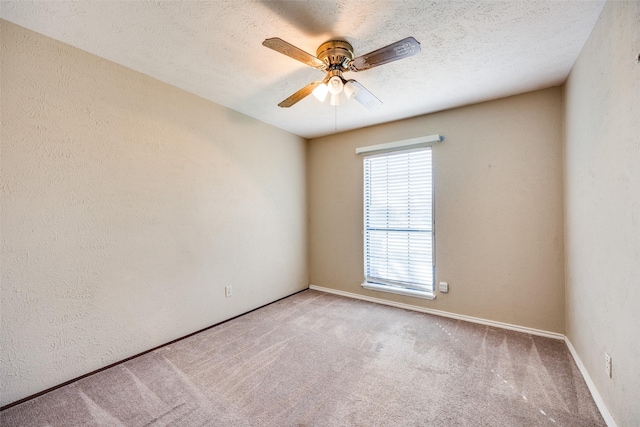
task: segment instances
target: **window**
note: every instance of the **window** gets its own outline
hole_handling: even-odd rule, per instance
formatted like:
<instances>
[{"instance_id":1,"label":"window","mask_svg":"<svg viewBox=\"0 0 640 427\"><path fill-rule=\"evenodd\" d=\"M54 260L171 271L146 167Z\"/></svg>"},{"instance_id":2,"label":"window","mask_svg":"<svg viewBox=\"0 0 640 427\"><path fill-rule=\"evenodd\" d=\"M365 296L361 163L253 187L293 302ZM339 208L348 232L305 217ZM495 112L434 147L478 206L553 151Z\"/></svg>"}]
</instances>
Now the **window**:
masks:
<instances>
[{"instance_id":1,"label":"window","mask_svg":"<svg viewBox=\"0 0 640 427\"><path fill-rule=\"evenodd\" d=\"M432 156L431 146L424 148L373 155L364 158L364 228L365 288L433 299L434 273L433 250L434 244L433 209Z\"/></svg>"}]
</instances>

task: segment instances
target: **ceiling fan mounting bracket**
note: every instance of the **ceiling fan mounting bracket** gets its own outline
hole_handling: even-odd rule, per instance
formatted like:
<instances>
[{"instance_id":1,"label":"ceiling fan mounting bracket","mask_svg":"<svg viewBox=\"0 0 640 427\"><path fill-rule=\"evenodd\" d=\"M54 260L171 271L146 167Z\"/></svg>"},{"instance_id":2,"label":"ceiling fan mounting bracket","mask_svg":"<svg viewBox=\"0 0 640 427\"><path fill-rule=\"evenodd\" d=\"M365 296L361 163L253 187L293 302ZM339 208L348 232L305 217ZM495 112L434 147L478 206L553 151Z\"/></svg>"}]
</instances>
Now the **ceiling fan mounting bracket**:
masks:
<instances>
[{"instance_id":1,"label":"ceiling fan mounting bracket","mask_svg":"<svg viewBox=\"0 0 640 427\"><path fill-rule=\"evenodd\" d=\"M316 53L317 58L324 62L329 70L333 70L348 71L348 64L353 58L353 47L348 42L341 40L330 40L320 45Z\"/></svg>"}]
</instances>

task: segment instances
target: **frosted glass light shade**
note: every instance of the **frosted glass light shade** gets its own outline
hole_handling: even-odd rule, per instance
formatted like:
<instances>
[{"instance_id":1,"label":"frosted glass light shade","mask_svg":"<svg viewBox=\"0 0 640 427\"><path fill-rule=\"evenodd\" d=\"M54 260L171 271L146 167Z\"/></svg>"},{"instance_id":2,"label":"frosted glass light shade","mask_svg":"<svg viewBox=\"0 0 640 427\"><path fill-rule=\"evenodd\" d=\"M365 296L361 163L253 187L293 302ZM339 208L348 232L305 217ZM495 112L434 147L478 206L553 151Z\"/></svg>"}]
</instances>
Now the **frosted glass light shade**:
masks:
<instances>
[{"instance_id":1,"label":"frosted glass light shade","mask_svg":"<svg viewBox=\"0 0 640 427\"><path fill-rule=\"evenodd\" d=\"M331 94L330 103L330 105L337 106L342 105L348 101L347 97L345 96L344 92L342 92L335 94Z\"/></svg>"},{"instance_id":2,"label":"frosted glass light shade","mask_svg":"<svg viewBox=\"0 0 640 427\"><path fill-rule=\"evenodd\" d=\"M357 95L359 89L357 85L351 81L348 81L344 86L344 92L348 99L350 100L353 96Z\"/></svg>"},{"instance_id":3,"label":"frosted glass light shade","mask_svg":"<svg viewBox=\"0 0 640 427\"><path fill-rule=\"evenodd\" d=\"M342 92L344 87L344 84L339 76L334 76L329 79L328 84L328 90L331 94L336 95Z\"/></svg>"},{"instance_id":4,"label":"frosted glass light shade","mask_svg":"<svg viewBox=\"0 0 640 427\"><path fill-rule=\"evenodd\" d=\"M312 91L313 95L321 102L324 102L327 96L328 92L328 88L326 84L324 83L323 83L318 86Z\"/></svg>"}]
</instances>

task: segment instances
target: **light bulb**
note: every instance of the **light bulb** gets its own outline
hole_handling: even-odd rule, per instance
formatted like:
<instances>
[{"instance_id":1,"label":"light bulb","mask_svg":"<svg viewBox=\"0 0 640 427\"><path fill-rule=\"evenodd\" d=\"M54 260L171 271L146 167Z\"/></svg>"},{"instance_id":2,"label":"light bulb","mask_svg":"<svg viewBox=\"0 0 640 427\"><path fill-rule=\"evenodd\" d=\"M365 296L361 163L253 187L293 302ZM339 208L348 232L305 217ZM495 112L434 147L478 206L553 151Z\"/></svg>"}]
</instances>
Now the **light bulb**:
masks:
<instances>
[{"instance_id":1,"label":"light bulb","mask_svg":"<svg viewBox=\"0 0 640 427\"><path fill-rule=\"evenodd\" d=\"M328 84L328 90L331 94L335 95L340 93L343 90L344 84L339 76L334 76L329 79Z\"/></svg>"},{"instance_id":2,"label":"light bulb","mask_svg":"<svg viewBox=\"0 0 640 427\"><path fill-rule=\"evenodd\" d=\"M313 95L321 102L324 102L327 96L329 90L326 84L324 83L323 83L318 86L312 91Z\"/></svg>"}]
</instances>

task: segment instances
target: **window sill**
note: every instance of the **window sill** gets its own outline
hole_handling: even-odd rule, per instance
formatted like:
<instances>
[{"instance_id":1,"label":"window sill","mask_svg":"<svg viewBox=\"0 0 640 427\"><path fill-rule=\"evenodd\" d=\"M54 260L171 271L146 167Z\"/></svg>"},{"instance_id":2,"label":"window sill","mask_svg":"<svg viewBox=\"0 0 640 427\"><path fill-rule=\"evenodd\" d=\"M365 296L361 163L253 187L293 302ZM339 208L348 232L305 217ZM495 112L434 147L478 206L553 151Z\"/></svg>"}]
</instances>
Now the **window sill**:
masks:
<instances>
[{"instance_id":1,"label":"window sill","mask_svg":"<svg viewBox=\"0 0 640 427\"><path fill-rule=\"evenodd\" d=\"M434 293L426 291L399 288L391 286L368 282L361 283L363 288L371 290L379 291L396 294L421 298L431 300L435 299L436 295Z\"/></svg>"}]
</instances>

